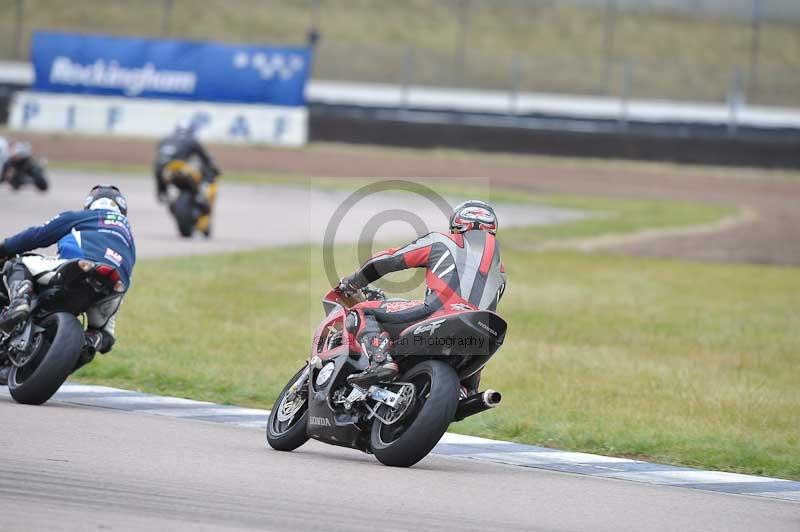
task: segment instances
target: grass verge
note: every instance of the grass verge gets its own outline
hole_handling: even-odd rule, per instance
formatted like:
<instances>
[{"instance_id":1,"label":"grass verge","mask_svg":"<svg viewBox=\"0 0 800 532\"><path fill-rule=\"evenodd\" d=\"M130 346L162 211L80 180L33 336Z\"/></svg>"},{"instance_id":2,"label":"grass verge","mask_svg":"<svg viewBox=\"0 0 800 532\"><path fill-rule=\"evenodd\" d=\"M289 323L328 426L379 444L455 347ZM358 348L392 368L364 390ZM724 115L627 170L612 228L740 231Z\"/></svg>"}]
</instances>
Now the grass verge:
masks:
<instances>
[{"instance_id":1,"label":"grass verge","mask_svg":"<svg viewBox=\"0 0 800 532\"><path fill-rule=\"evenodd\" d=\"M799 440L794 422L800 415L796 378L800 365L795 346L800 345L800 309L793 297L800 288L799 269L660 261L569 252L531 252L542 241L710 222L732 211L729 207L662 202L571 198L544 198L494 190L491 199L540 202L588 210L600 216L557 226L504 231L502 241L511 284L500 311L510 323L508 342L487 370L483 383L503 391L507 402L499 409L453 426L454 431L609 455L641 457L661 462L800 479ZM269 408L284 382L305 359L312 330L321 317L319 299L327 288L318 246L302 246L216 256L142 261L137 267L136 284L122 311L119 346L113 355L101 358L78 373L79 380L212 401ZM343 246L338 255L355 267L356 246Z\"/></svg>"},{"instance_id":2,"label":"grass verge","mask_svg":"<svg viewBox=\"0 0 800 532\"><path fill-rule=\"evenodd\" d=\"M32 30L50 30L243 42L302 43L310 26L316 26L321 35L313 69L317 78L396 83L406 76L415 84L458 85L506 90L515 83L520 90L555 91L588 94L621 94L624 81L623 62L634 66L628 73L634 96L724 101L735 68L750 76L746 63L754 38L749 18L693 16L647 6L632 10L618 9L597 0L592 7L571 2L508 2L486 1L458 2L337 0L264 2L260 0L206 0L199 11L192 0L152 0L135 4L102 0L24 0L24 24L11 15L0 20L0 29L7 37L0 46L0 57L21 59L26 55ZM765 19L758 24L758 91L747 96L758 103L798 105L796 69L800 63L800 41L795 20Z\"/></svg>"},{"instance_id":3,"label":"grass verge","mask_svg":"<svg viewBox=\"0 0 800 532\"><path fill-rule=\"evenodd\" d=\"M500 311L509 322L508 342L487 369L483 384L501 390L506 398L502 407L453 426L459 432L575 450L716 469L800 479L796 422L800 415L796 376L800 370L800 310L794 296L800 289L800 272L796 269L664 261L563 252L532 253L506 246L504 254L511 282ZM326 286L315 248L294 247L218 256L145 261L137 268L136 284L122 311L118 349L80 371L79 380L227 403L270 407L281 387L306 356L313 325L322 317L318 300Z\"/></svg>"}]
</instances>

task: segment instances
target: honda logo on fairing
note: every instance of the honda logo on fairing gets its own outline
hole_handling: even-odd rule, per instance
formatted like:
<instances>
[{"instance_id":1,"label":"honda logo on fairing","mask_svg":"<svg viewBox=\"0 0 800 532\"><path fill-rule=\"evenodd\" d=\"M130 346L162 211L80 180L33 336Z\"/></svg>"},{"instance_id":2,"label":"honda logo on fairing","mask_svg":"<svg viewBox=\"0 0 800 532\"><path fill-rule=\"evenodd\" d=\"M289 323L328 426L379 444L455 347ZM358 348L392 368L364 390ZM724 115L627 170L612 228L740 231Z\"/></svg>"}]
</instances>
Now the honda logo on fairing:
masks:
<instances>
[{"instance_id":1,"label":"honda logo on fairing","mask_svg":"<svg viewBox=\"0 0 800 532\"><path fill-rule=\"evenodd\" d=\"M441 324L445 322L445 318L425 325L420 325L413 331L414 335L419 334L426 332L430 332L431 337L435 331L441 326Z\"/></svg>"},{"instance_id":2,"label":"honda logo on fairing","mask_svg":"<svg viewBox=\"0 0 800 532\"><path fill-rule=\"evenodd\" d=\"M324 417L316 416L310 416L308 424L312 425L325 426L330 427L331 423L329 419Z\"/></svg>"}]
</instances>

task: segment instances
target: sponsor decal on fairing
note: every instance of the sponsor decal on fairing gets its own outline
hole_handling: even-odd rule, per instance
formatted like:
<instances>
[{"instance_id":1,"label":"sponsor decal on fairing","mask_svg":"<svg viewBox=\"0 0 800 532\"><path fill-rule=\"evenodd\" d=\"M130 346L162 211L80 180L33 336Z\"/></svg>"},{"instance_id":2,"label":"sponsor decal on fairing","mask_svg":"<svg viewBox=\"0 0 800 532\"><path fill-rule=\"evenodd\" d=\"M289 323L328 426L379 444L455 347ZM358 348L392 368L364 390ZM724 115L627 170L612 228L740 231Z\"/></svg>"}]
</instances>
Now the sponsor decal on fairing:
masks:
<instances>
[{"instance_id":1,"label":"sponsor decal on fairing","mask_svg":"<svg viewBox=\"0 0 800 532\"><path fill-rule=\"evenodd\" d=\"M123 257L112 249L107 247L104 257L109 260L117 266L120 267L123 260Z\"/></svg>"},{"instance_id":2,"label":"sponsor decal on fairing","mask_svg":"<svg viewBox=\"0 0 800 532\"><path fill-rule=\"evenodd\" d=\"M413 334L417 335L421 334L428 331L431 337L435 331L441 326L441 324L445 322L445 318L431 323L423 325L418 326L413 332Z\"/></svg>"},{"instance_id":3,"label":"sponsor decal on fairing","mask_svg":"<svg viewBox=\"0 0 800 532\"><path fill-rule=\"evenodd\" d=\"M325 417L317 416L309 416L308 425L324 426L329 427L332 425L329 419Z\"/></svg>"}]
</instances>

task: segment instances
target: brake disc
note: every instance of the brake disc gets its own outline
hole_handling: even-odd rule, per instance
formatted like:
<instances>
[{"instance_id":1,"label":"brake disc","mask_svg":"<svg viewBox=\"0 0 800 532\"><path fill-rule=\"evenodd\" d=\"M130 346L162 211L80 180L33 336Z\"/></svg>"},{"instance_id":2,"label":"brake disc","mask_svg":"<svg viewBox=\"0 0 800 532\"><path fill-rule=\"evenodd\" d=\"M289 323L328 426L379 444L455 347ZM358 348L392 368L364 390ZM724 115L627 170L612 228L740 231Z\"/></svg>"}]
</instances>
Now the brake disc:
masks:
<instances>
[{"instance_id":1,"label":"brake disc","mask_svg":"<svg viewBox=\"0 0 800 532\"><path fill-rule=\"evenodd\" d=\"M415 386L411 383L407 383L402 385L401 389L397 393L400 397L394 409L384 405L388 412L384 415L382 420L384 424L389 425L393 424L400 420L408 411L413 404L415 399Z\"/></svg>"}]
</instances>

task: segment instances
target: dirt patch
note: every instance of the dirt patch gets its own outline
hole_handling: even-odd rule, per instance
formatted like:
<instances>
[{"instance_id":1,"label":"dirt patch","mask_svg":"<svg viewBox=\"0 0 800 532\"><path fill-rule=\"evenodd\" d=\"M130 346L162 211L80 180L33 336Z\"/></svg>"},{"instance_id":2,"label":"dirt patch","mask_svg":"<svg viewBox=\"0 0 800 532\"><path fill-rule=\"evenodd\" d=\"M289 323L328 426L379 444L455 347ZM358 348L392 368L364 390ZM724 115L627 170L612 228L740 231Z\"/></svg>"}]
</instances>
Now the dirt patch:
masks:
<instances>
[{"instance_id":1,"label":"dirt patch","mask_svg":"<svg viewBox=\"0 0 800 532\"><path fill-rule=\"evenodd\" d=\"M660 237L613 243L612 248L639 255L800 266L800 180L784 178L765 171L709 171L702 168L644 164L612 164L602 161L578 161L538 158L468 155L444 152L382 149L343 145L316 145L305 149L293 150L238 146L213 146L211 150L224 170L273 173L302 176L387 178L420 177L434 179L468 177L489 178L492 183L539 193L717 202L736 205L754 214L742 223L725 225L711 232L667 234ZM92 161L120 164L139 164L152 162L155 145L153 141L105 139L58 135L15 135L33 141L36 151L56 161Z\"/></svg>"}]
</instances>

